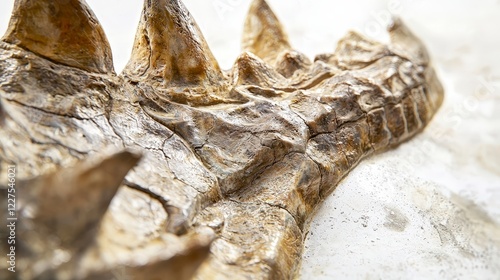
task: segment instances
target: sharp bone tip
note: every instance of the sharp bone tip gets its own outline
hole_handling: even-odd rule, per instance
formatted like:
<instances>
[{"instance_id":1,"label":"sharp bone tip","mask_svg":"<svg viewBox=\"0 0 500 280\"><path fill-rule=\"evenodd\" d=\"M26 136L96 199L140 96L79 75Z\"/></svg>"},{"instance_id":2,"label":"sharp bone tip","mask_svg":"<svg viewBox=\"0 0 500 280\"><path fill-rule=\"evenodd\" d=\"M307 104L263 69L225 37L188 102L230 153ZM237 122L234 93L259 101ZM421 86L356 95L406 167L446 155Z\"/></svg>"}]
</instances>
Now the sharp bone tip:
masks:
<instances>
[{"instance_id":1,"label":"sharp bone tip","mask_svg":"<svg viewBox=\"0 0 500 280\"><path fill-rule=\"evenodd\" d=\"M126 150L119 152L111 156L111 158L115 159L120 162L125 163L131 164L131 168L136 165L137 165L141 158L142 158L142 154L138 151Z\"/></svg>"},{"instance_id":2,"label":"sharp bone tip","mask_svg":"<svg viewBox=\"0 0 500 280\"><path fill-rule=\"evenodd\" d=\"M41 0L37 1L23 0L16 0L14 4L7 30L0 40L9 44L17 45L42 57L47 58L59 64L90 72L102 74L114 74L113 56L109 42L99 21L85 0L59 0L55 1ZM46 12L50 10L56 7L57 12Z\"/></svg>"},{"instance_id":3,"label":"sharp bone tip","mask_svg":"<svg viewBox=\"0 0 500 280\"><path fill-rule=\"evenodd\" d=\"M388 32L392 32L396 30L401 27L405 26L405 25L401 19L401 18L396 16L392 16L392 17L388 24L387 29Z\"/></svg>"},{"instance_id":4,"label":"sharp bone tip","mask_svg":"<svg viewBox=\"0 0 500 280\"><path fill-rule=\"evenodd\" d=\"M252 6L256 7L260 7L265 5L269 6L266 0L253 0L251 4Z\"/></svg>"}]
</instances>

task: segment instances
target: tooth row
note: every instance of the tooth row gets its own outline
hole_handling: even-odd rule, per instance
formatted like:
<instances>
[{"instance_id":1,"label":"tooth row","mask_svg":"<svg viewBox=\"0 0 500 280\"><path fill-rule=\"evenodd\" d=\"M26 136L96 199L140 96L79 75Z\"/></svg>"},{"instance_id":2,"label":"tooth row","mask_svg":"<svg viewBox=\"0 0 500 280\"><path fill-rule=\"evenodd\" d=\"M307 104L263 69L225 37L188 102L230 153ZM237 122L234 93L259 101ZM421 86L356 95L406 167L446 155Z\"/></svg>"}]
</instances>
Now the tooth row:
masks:
<instances>
[{"instance_id":1,"label":"tooth row","mask_svg":"<svg viewBox=\"0 0 500 280\"><path fill-rule=\"evenodd\" d=\"M144 7L136 36L131 58L124 71L124 75L134 80L153 79L162 81L167 85L200 85L217 83L225 77L195 21L180 0L149 0L144 2ZM40 0L36 1L24 0L16 0L13 12L8 29L2 40L10 44L14 44L55 62L95 73L114 73L110 46L102 28L93 12L83 0ZM245 24L242 44L243 50L254 54L273 67L281 54L292 49L282 25L265 0L253 0ZM395 19L388 28L391 39L390 51L406 58L410 57L418 64L425 65L430 61L424 46L399 19Z\"/></svg>"}]
</instances>

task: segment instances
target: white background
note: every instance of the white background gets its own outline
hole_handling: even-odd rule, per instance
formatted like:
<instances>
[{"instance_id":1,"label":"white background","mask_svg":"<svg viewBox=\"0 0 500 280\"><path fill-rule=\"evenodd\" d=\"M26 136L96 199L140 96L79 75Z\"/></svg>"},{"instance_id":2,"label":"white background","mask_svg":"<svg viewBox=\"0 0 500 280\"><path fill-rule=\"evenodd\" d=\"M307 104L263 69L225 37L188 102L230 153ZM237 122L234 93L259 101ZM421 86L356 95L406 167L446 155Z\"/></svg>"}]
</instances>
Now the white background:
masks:
<instances>
[{"instance_id":1,"label":"white background","mask_svg":"<svg viewBox=\"0 0 500 280\"><path fill-rule=\"evenodd\" d=\"M425 132L394 150L369 159L358 166L324 203L311 223L301 271L301 279L458 279L500 279L500 115L500 0L468 1L446 0L440 1L420 0L404 1L364 0L358 1L318 0L314 1L296 0L283 1L268 0L290 34L293 46L311 57L315 54L333 51L337 40L349 29L354 29L370 37L383 41L388 40L384 29L390 12L398 14L427 45L446 90L445 104ZM239 44L244 17L249 5L250 0L184 0L185 4L195 17L215 55L224 69L229 69L239 53ZM128 60L142 6L141 0L88 0L107 33L113 50L116 69L119 73ZM0 0L0 33L5 32L13 0Z\"/></svg>"}]
</instances>

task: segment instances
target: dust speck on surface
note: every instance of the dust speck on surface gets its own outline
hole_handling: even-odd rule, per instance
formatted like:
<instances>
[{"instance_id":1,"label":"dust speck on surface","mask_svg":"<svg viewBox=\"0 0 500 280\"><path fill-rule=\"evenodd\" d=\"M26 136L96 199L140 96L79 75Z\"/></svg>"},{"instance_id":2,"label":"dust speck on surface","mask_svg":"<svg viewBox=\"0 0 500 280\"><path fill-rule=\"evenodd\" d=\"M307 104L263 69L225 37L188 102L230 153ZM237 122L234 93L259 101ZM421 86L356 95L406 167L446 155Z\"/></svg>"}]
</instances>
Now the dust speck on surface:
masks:
<instances>
[{"instance_id":1,"label":"dust speck on surface","mask_svg":"<svg viewBox=\"0 0 500 280\"><path fill-rule=\"evenodd\" d=\"M391 207L387 206L385 207L386 215L384 225L387 228L391 230L399 232L403 232L407 226L409 222L408 218L402 213L398 209Z\"/></svg>"}]
</instances>

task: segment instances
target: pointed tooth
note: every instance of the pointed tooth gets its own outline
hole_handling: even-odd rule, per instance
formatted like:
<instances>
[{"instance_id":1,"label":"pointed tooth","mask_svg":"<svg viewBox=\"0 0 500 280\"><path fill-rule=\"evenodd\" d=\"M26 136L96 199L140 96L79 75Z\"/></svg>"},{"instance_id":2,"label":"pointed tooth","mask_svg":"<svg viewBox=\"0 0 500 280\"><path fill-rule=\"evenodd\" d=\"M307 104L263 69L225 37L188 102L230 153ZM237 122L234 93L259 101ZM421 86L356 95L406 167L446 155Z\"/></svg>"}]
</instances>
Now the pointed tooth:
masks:
<instances>
[{"instance_id":1,"label":"pointed tooth","mask_svg":"<svg viewBox=\"0 0 500 280\"><path fill-rule=\"evenodd\" d=\"M151 79L160 80L172 85L184 85L210 83L215 83L223 79L223 75L217 62L209 48L197 24L180 0L146 0L136 36L131 58L124 71L124 75L137 79Z\"/></svg>"},{"instance_id":2,"label":"pointed tooth","mask_svg":"<svg viewBox=\"0 0 500 280\"><path fill-rule=\"evenodd\" d=\"M8 43L14 44L55 62L61 64L78 68L86 71L100 73L114 73L111 49L103 30L96 17L84 0L67 0L63 1L41 0L34 1L28 0L16 0L8 29L2 40Z\"/></svg>"},{"instance_id":3,"label":"pointed tooth","mask_svg":"<svg viewBox=\"0 0 500 280\"><path fill-rule=\"evenodd\" d=\"M197 277L193 277L199 268L210 255L210 247L216 236L212 229L202 226L180 237L168 237L168 243L162 244L160 240L146 244L138 251L132 253L135 257L119 265L101 266L92 272L84 271L80 274L80 278L88 280L93 279L121 279L121 276L126 279L172 279L179 280L198 279ZM85 258L96 258L91 254L87 254ZM150 252L148 255L141 252Z\"/></svg>"},{"instance_id":4,"label":"pointed tooth","mask_svg":"<svg viewBox=\"0 0 500 280\"><path fill-rule=\"evenodd\" d=\"M391 43L390 47L391 51L409 60L421 65L427 65L430 61L428 53L426 48L423 44L420 39L415 36L407 27L400 18L393 18L391 23L388 27L389 35L390 33Z\"/></svg>"},{"instance_id":5,"label":"pointed tooth","mask_svg":"<svg viewBox=\"0 0 500 280\"><path fill-rule=\"evenodd\" d=\"M276 85L284 83L285 81L284 77L282 76L272 68L259 58L253 54L249 52L243 52L238 58L235 64L233 77L234 79L234 84L239 85L251 85L270 88Z\"/></svg>"},{"instance_id":6,"label":"pointed tooth","mask_svg":"<svg viewBox=\"0 0 500 280\"><path fill-rule=\"evenodd\" d=\"M144 266L131 269L129 269L128 274L132 276L132 279L165 279L166 274L171 279L187 280L192 279L197 270L200 266L207 258L210 252L210 245L201 245L197 244L183 252L178 254L171 258L164 260L160 260L156 262L151 262Z\"/></svg>"},{"instance_id":7,"label":"pointed tooth","mask_svg":"<svg viewBox=\"0 0 500 280\"><path fill-rule=\"evenodd\" d=\"M23 194L21 205L21 215L32 220L32 229L41 233L43 238L49 240L50 236L45 236L45 233L53 235L61 241L61 246L74 249L83 248L91 239L119 186L130 169L136 165L141 156L127 152L120 152L90 167L85 163L81 163L70 169L64 169L52 174L41 176L20 186L20 190Z\"/></svg>"},{"instance_id":8,"label":"pointed tooth","mask_svg":"<svg viewBox=\"0 0 500 280\"><path fill-rule=\"evenodd\" d=\"M276 60L275 67L278 72L285 77L289 78L293 76L296 71L308 69L312 64L309 58L303 54L296 51L285 51L280 54Z\"/></svg>"},{"instance_id":9,"label":"pointed tooth","mask_svg":"<svg viewBox=\"0 0 500 280\"><path fill-rule=\"evenodd\" d=\"M245 22L242 45L244 50L255 54L271 65L274 65L274 63L280 53L291 48L287 35L278 19L265 0L254 0L252 3Z\"/></svg>"}]
</instances>

